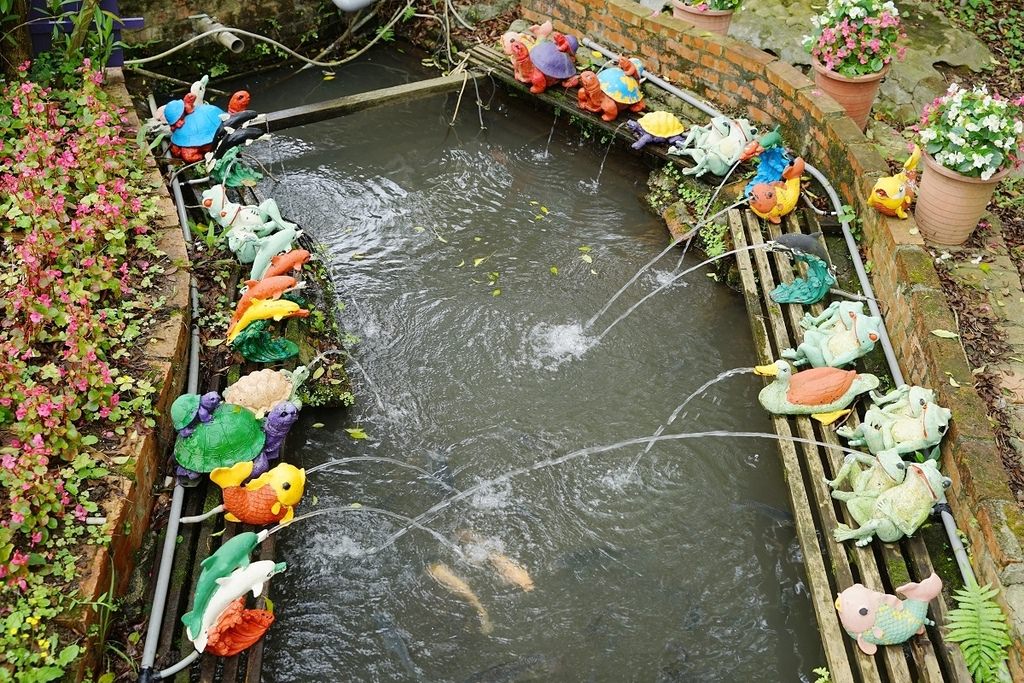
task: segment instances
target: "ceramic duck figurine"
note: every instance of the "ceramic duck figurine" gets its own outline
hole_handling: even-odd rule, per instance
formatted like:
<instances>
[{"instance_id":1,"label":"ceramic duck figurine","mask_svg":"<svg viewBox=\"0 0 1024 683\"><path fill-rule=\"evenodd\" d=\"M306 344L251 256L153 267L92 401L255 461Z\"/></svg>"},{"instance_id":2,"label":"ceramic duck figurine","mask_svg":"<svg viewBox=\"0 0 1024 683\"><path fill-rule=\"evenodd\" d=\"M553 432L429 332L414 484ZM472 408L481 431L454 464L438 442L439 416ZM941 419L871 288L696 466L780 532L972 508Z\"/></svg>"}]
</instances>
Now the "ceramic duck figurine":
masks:
<instances>
[{"instance_id":1,"label":"ceramic duck figurine","mask_svg":"<svg viewBox=\"0 0 1024 683\"><path fill-rule=\"evenodd\" d=\"M851 637L855 638L859 647L865 654L875 655L878 645L890 645L902 643L915 634L923 634L926 626L935 623L927 618L928 603L942 592L942 581L933 571L928 578L918 583L909 583L895 588L896 592L904 594L907 599L902 601L894 595L882 593L868 588L858 583L851 586L838 595L835 604L843 627Z\"/></svg>"},{"instance_id":2,"label":"ceramic duck figurine","mask_svg":"<svg viewBox=\"0 0 1024 683\"><path fill-rule=\"evenodd\" d=\"M750 190L749 201L751 209L756 215L773 223L777 224L781 223L781 217L790 213L795 207L799 198L800 188L800 178L804 170L804 161L798 156L782 173L782 180L771 183L761 183L756 185Z\"/></svg>"},{"instance_id":3,"label":"ceramic duck figurine","mask_svg":"<svg viewBox=\"0 0 1024 683\"><path fill-rule=\"evenodd\" d=\"M907 213L913 201L917 166L921 156L920 146L914 145L912 153L903 165L903 171L893 176L880 178L875 184L868 199L868 204L884 215L904 219L908 217Z\"/></svg>"},{"instance_id":4,"label":"ceramic duck figurine","mask_svg":"<svg viewBox=\"0 0 1024 683\"><path fill-rule=\"evenodd\" d=\"M810 415L824 424L829 424L851 411L847 408L859 394L867 392L878 387L879 381L876 376L828 367L814 368L794 373L790 364L784 360L778 360L774 364L755 367L754 373L758 375L777 378L760 391L759 400L764 408L773 414L796 415Z\"/></svg>"}]
</instances>

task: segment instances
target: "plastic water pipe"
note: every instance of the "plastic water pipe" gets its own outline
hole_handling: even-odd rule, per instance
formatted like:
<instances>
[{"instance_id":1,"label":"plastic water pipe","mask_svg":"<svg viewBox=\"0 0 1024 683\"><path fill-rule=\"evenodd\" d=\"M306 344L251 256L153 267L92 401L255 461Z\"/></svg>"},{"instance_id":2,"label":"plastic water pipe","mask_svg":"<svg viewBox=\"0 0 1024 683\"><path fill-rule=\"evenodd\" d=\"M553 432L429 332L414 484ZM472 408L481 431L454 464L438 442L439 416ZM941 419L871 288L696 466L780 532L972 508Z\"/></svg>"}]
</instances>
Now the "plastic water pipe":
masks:
<instances>
[{"instance_id":1,"label":"plastic water pipe","mask_svg":"<svg viewBox=\"0 0 1024 683\"><path fill-rule=\"evenodd\" d=\"M232 52L237 54L244 50L245 44L238 36L230 32L227 27L205 14L201 14L188 17L194 22L196 31L200 33L209 34L212 38Z\"/></svg>"},{"instance_id":2,"label":"plastic water pipe","mask_svg":"<svg viewBox=\"0 0 1024 683\"><path fill-rule=\"evenodd\" d=\"M184 488L177 483L173 490L169 515L152 604L140 666L139 683L146 683L172 675L179 669L156 672L153 667L159 642L160 625L166 606L166 601L172 565L177 542L178 530L184 498ZM198 394L199 374L199 356L200 344L198 322L200 313L197 283L193 274L190 278L190 293L192 321L186 392ZM192 247L192 239L179 180L175 175L170 182L184 239L188 248ZM154 116L157 109L153 95L149 95L149 104Z\"/></svg>"},{"instance_id":3,"label":"plastic water pipe","mask_svg":"<svg viewBox=\"0 0 1024 683\"><path fill-rule=\"evenodd\" d=\"M880 339L890 372L896 385L906 384L901 371L872 288L848 220L843 219L842 203L835 189L823 174L811 164L805 163L805 171L818 181L825 190L839 218L843 235L861 287L868 299L867 303L872 314L882 319ZM976 578L948 505L944 504L938 508L952 550L965 583L976 583ZM645 79L700 110L713 117L725 115L703 100L672 85L654 74L644 72ZM619 54L604 47L585 37L582 44L610 58L617 58Z\"/></svg>"}]
</instances>

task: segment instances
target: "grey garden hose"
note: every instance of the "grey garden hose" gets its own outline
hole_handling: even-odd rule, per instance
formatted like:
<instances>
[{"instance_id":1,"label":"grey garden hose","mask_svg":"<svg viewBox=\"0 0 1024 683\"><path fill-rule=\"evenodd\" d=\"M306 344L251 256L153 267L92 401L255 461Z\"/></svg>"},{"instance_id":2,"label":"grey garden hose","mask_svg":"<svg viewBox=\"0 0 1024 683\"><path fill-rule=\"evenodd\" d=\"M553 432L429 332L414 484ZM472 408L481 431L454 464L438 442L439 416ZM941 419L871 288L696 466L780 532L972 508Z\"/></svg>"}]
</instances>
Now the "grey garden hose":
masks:
<instances>
[{"instance_id":1,"label":"grey garden hose","mask_svg":"<svg viewBox=\"0 0 1024 683\"><path fill-rule=\"evenodd\" d=\"M868 298L867 304L872 315L882 318L880 341L890 372L897 386L904 384L905 380L900 368L873 291L848 220L843 218L842 203L835 189L823 174L811 164L805 162L805 171L820 183L827 193L840 221L842 232L861 287ZM947 506L940 507L941 519L964 582L968 584L976 584L976 578L955 522ZM643 72L646 80L711 116L715 117L725 115L703 100L674 86L654 74ZM612 51L585 37L582 44L611 58L619 57L618 53Z\"/></svg>"}]
</instances>

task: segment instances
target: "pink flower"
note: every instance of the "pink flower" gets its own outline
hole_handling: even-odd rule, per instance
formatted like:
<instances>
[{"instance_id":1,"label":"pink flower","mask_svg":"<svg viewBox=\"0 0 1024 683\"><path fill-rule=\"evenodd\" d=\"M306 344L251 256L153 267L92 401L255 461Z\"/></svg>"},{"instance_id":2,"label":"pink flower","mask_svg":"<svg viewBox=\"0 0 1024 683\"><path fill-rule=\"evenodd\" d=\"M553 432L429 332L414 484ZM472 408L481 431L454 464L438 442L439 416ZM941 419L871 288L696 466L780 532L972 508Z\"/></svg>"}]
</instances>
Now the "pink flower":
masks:
<instances>
[{"instance_id":1,"label":"pink flower","mask_svg":"<svg viewBox=\"0 0 1024 683\"><path fill-rule=\"evenodd\" d=\"M22 553L18 550L15 550L10 560L10 564L17 566L23 566L27 564L28 559L28 555Z\"/></svg>"},{"instance_id":2,"label":"pink flower","mask_svg":"<svg viewBox=\"0 0 1024 683\"><path fill-rule=\"evenodd\" d=\"M30 544L32 548L39 543L42 539L42 533L37 531L31 535L30 540Z\"/></svg>"},{"instance_id":3,"label":"pink flower","mask_svg":"<svg viewBox=\"0 0 1024 683\"><path fill-rule=\"evenodd\" d=\"M9 454L5 454L0 462L4 468L9 470L13 470L17 464L17 460L13 456Z\"/></svg>"},{"instance_id":4,"label":"pink flower","mask_svg":"<svg viewBox=\"0 0 1024 683\"><path fill-rule=\"evenodd\" d=\"M11 524L21 524L24 520L24 515L20 513L16 512L11 512Z\"/></svg>"},{"instance_id":5,"label":"pink flower","mask_svg":"<svg viewBox=\"0 0 1024 683\"><path fill-rule=\"evenodd\" d=\"M43 321L44 317L40 313L33 311L29 316L32 323L37 325Z\"/></svg>"},{"instance_id":6,"label":"pink flower","mask_svg":"<svg viewBox=\"0 0 1024 683\"><path fill-rule=\"evenodd\" d=\"M84 507L79 503L74 510L73 513L75 517L78 521L84 521L88 515L88 514Z\"/></svg>"}]
</instances>

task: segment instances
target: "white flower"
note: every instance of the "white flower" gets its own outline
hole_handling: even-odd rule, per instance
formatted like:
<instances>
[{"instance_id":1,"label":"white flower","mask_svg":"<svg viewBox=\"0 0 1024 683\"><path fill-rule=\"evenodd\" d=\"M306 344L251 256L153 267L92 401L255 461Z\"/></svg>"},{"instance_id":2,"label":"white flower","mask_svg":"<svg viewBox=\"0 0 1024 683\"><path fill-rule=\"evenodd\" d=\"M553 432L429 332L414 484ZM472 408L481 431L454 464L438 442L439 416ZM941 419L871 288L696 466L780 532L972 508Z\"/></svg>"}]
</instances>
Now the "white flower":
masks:
<instances>
[{"instance_id":1,"label":"white flower","mask_svg":"<svg viewBox=\"0 0 1024 683\"><path fill-rule=\"evenodd\" d=\"M976 132L980 131L980 126L973 122L965 122L964 126L968 132Z\"/></svg>"},{"instance_id":2,"label":"white flower","mask_svg":"<svg viewBox=\"0 0 1024 683\"><path fill-rule=\"evenodd\" d=\"M952 165L958 165L966 161L966 157L964 153L959 151L952 153L947 153L947 158Z\"/></svg>"},{"instance_id":3,"label":"white flower","mask_svg":"<svg viewBox=\"0 0 1024 683\"><path fill-rule=\"evenodd\" d=\"M1013 127L1013 132L1017 135L1024 133L1024 121L1020 120L1016 120Z\"/></svg>"},{"instance_id":4,"label":"white flower","mask_svg":"<svg viewBox=\"0 0 1024 683\"><path fill-rule=\"evenodd\" d=\"M848 13L849 17L855 19L862 18L866 17L866 11L862 8L857 6L849 8Z\"/></svg>"},{"instance_id":5,"label":"white flower","mask_svg":"<svg viewBox=\"0 0 1024 683\"><path fill-rule=\"evenodd\" d=\"M994 114L990 114L981 121L982 125L986 126L991 132L999 132L1003 123L1001 118Z\"/></svg>"},{"instance_id":6,"label":"white flower","mask_svg":"<svg viewBox=\"0 0 1024 683\"><path fill-rule=\"evenodd\" d=\"M982 155L975 153L972 156L972 166L975 168L981 168L986 166L992 161L993 155L990 153L986 155Z\"/></svg>"},{"instance_id":7,"label":"white flower","mask_svg":"<svg viewBox=\"0 0 1024 683\"><path fill-rule=\"evenodd\" d=\"M967 141L961 136L951 132L948 136L949 140L956 145L961 147L966 145Z\"/></svg>"},{"instance_id":8,"label":"white flower","mask_svg":"<svg viewBox=\"0 0 1024 683\"><path fill-rule=\"evenodd\" d=\"M982 180L987 180L991 178L994 174L997 169L990 169L983 170L980 176Z\"/></svg>"},{"instance_id":9,"label":"white flower","mask_svg":"<svg viewBox=\"0 0 1024 683\"><path fill-rule=\"evenodd\" d=\"M927 128L920 133L920 137L921 141L926 143L935 140L937 136L935 129Z\"/></svg>"}]
</instances>

